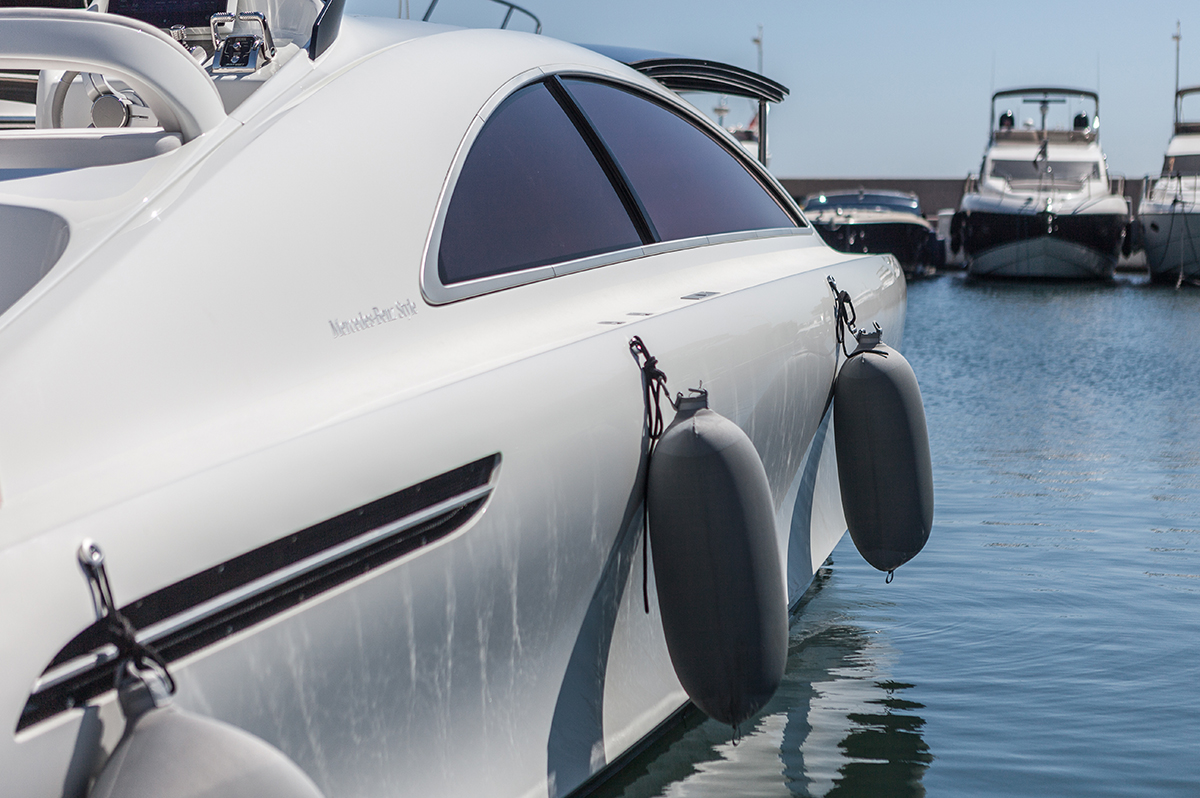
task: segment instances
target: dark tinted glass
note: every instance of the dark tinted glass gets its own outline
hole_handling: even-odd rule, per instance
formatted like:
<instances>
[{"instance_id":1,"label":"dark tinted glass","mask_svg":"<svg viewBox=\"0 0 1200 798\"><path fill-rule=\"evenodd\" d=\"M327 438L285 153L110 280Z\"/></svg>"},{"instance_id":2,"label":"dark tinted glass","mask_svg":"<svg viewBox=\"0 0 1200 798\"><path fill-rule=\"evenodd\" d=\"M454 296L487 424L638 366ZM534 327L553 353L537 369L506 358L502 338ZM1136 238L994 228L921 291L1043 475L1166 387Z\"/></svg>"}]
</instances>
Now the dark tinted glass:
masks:
<instances>
[{"instance_id":1,"label":"dark tinted glass","mask_svg":"<svg viewBox=\"0 0 1200 798\"><path fill-rule=\"evenodd\" d=\"M580 80L565 80L567 86L625 172L662 240L669 240L736 231L796 226L794 221L733 154L692 123L649 100L605 84Z\"/></svg>"},{"instance_id":2,"label":"dark tinted glass","mask_svg":"<svg viewBox=\"0 0 1200 798\"><path fill-rule=\"evenodd\" d=\"M1052 175L1055 179L1081 182L1090 178L1100 178L1099 162L1081 161L1066 161L993 160L991 176L1001 177L1007 180L1030 180L1049 179Z\"/></svg>"},{"instance_id":3,"label":"dark tinted glass","mask_svg":"<svg viewBox=\"0 0 1200 798\"><path fill-rule=\"evenodd\" d=\"M1200 175L1200 155L1181 155L1177 156L1166 156L1162 175L1167 176L1178 174L1187 176L1196 175Z\"/></svg>"},{"instance_id":4,"label":"dark tinted glass","mask_svg":"<svg viewBox=\"0 0 1200 798\"><path fill-rule=\"evenodd\" d=\"M439 273L444 285L640 245L640 238L622 203L588 146L544 84L525 87L506 100L485 124L466 159L448 209L439 248Z\"/></svg>"}]
</instances>

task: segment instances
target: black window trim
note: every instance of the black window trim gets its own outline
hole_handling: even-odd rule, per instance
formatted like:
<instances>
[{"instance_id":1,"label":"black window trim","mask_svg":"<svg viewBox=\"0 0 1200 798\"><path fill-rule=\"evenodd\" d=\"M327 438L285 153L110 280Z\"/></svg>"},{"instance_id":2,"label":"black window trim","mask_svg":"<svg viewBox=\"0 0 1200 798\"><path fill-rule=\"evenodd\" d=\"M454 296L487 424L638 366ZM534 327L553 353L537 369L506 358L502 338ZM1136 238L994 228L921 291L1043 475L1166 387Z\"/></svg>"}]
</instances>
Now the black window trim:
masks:
<instances>
[{"instance_id":1,"label":"black window trim","mask_svg":"<svg viewBox=\"0 0 1200 798\"><path fill-rule=\"evenodd\" d=\"M585 111L581 108L561 81L560 75L552 74L546 78L545 83L556 100L563 109L587 144L621 200L639 235L643 245L659 243L661 239L641 200L632 189L631 183L617 160L599 134Z\"/></svg>"},{"instance_id":2,"label":"black window trim","mask_svg":"<svg viewBox=\"0 0 1200 798\"><path fill-rule=\"evenodd\" d=\"M548 84L562 78L580 78L604 83L636 94L688 119L707 133L710 121L699 112L655 85L651 87L630 83L613 73L600 70L588 71L576 67L555 71L535 68L515 76L495 91L474 119L463 137L441 190L433 223L427 236L419 279L423 298L431 305L442 305L579 272L654 255L715 244L799 235L812 235L813 230L790 196L775 179L730 136L728 141L712 137L739 160L780 205L797 226L731 232L669 241L656 241L636 247L448 284L442 283L438 269L438 250L450 199L468 155L488 119L507 98L525 86L540 82ZM580 131L591 148L594 140L607 152L589 123L587 133ZM597 156L611 180L613 176L612 168L624 178L614 160L606 167L602 158ZM580 122L564 107L578 128ZM627 191L635 198L627 184L617 192ZM582 115L572 99L571 105Z\"/></svg>"}]
</instances>

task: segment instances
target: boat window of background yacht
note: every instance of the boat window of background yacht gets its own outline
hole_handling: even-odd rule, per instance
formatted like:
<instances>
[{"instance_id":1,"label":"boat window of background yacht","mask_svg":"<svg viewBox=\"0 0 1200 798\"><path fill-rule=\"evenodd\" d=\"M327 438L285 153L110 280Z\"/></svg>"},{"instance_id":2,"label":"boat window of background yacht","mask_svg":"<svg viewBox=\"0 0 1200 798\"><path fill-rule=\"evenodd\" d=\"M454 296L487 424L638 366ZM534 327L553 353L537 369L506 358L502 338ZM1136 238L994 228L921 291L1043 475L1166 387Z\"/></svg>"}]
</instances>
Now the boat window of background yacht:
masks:
<instances>
[{"instance_id":1,"label":"boat window of background yacht","mask_svg":"<svg viewBox=\"0 0 1200 798\"><path fill-rule=\"evenodd\" d=\"M544 84L539 83L521 88L499 106L481 130L463 166L447 211L438 252L438 272L444 285L639 246L643 243L619 196L579 132Z\"/></svg>"},{"instance_id":2,"label":"boat window of background yacht","mask_svg":"<svg viewBox=\"0 0 1200 798\"><path fill-rule=\"evenodd\" d=\"M1162 176L1168 176L1176 175L1191 176L1200 175L1200 154L1167 156L1164 161Z\"/></svg>"},{"instance_id":3,"label":"boat window of background yacht","mask_svg":"<svg viewBox=\"0 0 1200 798\"><path fill-rule=\"evenodd\" d=\"M1031 160L993 160L990 174L995 177L1000 177L1009 181L1051 179L1058 181L1082 182L1088 179L1100 178L1100 166L1098 162L1090 161L1053 161L1036 163Z\"/></svg>"},{"instance_id":4,"label":"boat window of background yacht","mask_svg":"<svg viewBox=\"0 0 1200 798\"><path fill-rule=\"evenodd\" d=\"M616 160L646 212L659 240L666 241L739 231L798 227L797 222L734 154L691 122L655 102L608 84L582 79L567 79L562 81Z\"/></svg>"}]
</instances>

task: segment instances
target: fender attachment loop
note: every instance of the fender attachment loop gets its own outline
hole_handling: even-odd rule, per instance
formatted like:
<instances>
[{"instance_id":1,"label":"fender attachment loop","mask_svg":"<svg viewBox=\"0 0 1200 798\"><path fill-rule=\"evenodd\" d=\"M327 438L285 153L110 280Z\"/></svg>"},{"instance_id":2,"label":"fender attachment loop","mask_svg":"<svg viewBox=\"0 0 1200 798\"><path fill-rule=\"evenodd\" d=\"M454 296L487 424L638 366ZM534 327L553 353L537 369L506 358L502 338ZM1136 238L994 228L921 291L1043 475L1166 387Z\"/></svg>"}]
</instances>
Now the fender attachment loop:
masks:
<instances>
[{"instance_id":1,"label":"fender attachment loop","mask_svg":"<svg viewBox=\"0 0 1200 798\"><path fill-rule=\"evenodd\" d=\"M129 663L139 670L158 670L165 681L169 694L175 694L176 685L164 659L154 648L137 640L135 627L117 607L106 570L104 554L94 541L87 539L81 543L78 553L78 560L88 580L98 620L102 622L107 641L116 647L119 664L116 670L116 678L119 682Z\"/></svg>"}]
</instances>

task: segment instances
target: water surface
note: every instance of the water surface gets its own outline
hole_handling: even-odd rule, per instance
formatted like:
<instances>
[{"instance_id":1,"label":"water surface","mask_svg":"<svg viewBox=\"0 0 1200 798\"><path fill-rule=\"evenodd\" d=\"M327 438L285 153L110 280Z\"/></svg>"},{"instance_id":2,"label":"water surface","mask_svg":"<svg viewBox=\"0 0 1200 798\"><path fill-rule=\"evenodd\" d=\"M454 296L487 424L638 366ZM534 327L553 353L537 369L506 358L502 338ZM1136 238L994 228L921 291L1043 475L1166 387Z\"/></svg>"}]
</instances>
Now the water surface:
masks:
<instances>
[{"instance_id":1,"label":"water surface","mask_svg":"<svg viewBox=\"0 0 1200 798\"><path fill-rule=\"evenodd\" d=\"M792 626L787 676L776 697L734 746L728 729L695 714L602 788L605 796L1200 796L1200 289L1176 291L1126 277L1108 285L999 284L974 282L953 274L911 284L904 351L920 379L930 431L936 497L935 526L928 547L887 585L845 538L814 581Z\"/></svg>"}]
</instances>

